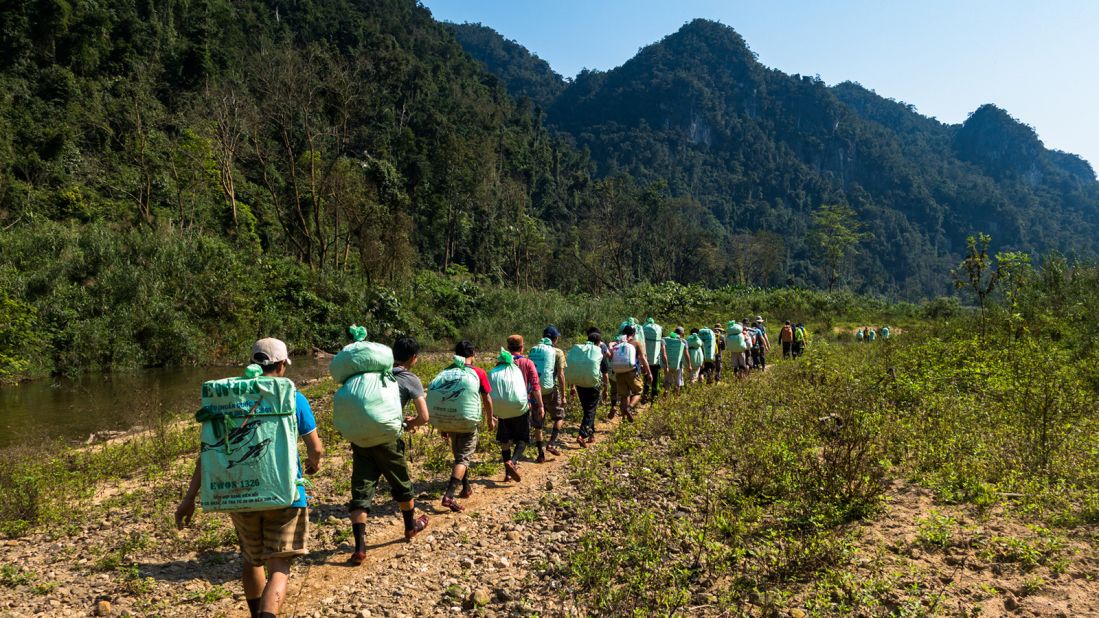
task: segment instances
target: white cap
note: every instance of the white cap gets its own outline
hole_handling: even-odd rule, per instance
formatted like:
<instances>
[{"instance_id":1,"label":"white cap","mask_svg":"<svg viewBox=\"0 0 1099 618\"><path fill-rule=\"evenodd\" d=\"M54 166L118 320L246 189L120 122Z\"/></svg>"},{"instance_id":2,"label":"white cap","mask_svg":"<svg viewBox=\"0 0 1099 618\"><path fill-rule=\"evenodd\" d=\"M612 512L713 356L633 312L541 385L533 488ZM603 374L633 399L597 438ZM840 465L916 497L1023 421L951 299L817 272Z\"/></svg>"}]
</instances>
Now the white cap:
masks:
<instances>
[{"instance_id":1,"label":"white cap","mask_svg":"<svg viewBox=\"0 0 1099 618\"><path fill-rule=\"evenodd\" d=\"M292 364L288 354L288 350L286 344L281 340L274 338L266 338L257 341L252 348L252 362L265 366L284 361L288 366Z\"/></svg>"}]
</instances>

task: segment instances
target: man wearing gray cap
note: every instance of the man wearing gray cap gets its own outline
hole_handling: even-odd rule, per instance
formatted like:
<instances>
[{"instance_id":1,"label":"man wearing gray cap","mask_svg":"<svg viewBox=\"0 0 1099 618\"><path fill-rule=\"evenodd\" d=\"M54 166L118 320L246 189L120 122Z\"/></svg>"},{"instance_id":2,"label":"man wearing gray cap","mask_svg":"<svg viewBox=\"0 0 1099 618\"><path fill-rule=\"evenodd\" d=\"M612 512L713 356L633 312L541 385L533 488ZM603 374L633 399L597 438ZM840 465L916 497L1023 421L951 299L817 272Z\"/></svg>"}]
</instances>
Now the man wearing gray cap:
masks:
<instances>
[{"instance_id":1,"label":"man wearing gray cap","mask_svg":"<svg viewBox=\"0 0 1099 618\"><path fill-rule=\"evenodd\" d=\"M231 512L230 516L237 533L242 555L242 581L246 601L252 618L274 618L286 596L290 567L294 558L307 554L308 522L307 498L304 487L300 487L295 500L288 507L257 511ZM300 391L295 391L295 411L298 434L305 444L308 456L304 471L309 474L317 473L324 450L310 405ZM261 366L263 377L285 377L286 369L291 363L285 343L275 337L258 340L252 347L251 363ZM195 511L195 501L201 482L201 458L196 465L187 493L175 512L176 526L181 529L190 523ZM299 458L297 469L298 478L302 478L302 466Z\"/></svg>"}]
</instances>

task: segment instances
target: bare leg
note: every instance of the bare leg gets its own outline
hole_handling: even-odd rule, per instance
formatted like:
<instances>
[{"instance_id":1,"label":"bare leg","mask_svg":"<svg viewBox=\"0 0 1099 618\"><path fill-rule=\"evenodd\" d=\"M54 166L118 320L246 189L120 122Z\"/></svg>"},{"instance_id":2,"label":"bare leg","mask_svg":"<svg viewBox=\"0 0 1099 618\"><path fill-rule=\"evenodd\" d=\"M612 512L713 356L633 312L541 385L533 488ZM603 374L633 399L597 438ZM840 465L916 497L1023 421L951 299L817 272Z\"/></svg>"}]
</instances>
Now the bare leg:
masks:
<instances>
[{"instance_id":1,"label":"bare leg","mask_svg":"<svg viewBox=\"0 0 1099 618\"><path fill-rule=\"evenodd\" d=\"M268 612L277 615L280 607L285 598L288 585L290 563L287 559L273 558L266 562L270 577L262 591L261 612Z\"/></svg>"},{"instance_id":2,"label":"bare leg","mask_svg":"<svg viewBox=\"0 0 1099 618\"><path fill-rule=\"evenodd\" d=\"M242 583L246 599L257 599L261 597L267 582L265 571L263 566L253 566L245 560L242 570Z\"/></svg>"}]
</instances>

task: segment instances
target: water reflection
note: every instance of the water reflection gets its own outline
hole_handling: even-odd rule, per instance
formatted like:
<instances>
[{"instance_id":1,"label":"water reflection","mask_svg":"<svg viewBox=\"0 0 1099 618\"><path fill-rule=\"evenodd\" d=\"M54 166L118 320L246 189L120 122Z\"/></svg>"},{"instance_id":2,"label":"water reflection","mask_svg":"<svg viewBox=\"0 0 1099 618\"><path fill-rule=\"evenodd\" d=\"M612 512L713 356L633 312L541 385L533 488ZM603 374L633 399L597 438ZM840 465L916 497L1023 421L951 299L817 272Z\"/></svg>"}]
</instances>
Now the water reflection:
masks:
<instances>
[{"instance_id":1,"label":"water reflection","mask_svg":"<svg viewBox=\"0 0 1099 618\"><path fill-rule=\"evenodd\" d=\"M124 431L137 426L153 424L162 418L172 418L192 413L198 408L201 383L207 380L239 375L243 367L187 367L166 369L148 369L116 373L82 376L74 379L54 378L0 387L0 449L18 442L36 443L46 439L58 439L84 442L92 433L108 431ZM295 356L286 376L298 382L327 375L327 361Z\"/></svg>"}]
</instances>

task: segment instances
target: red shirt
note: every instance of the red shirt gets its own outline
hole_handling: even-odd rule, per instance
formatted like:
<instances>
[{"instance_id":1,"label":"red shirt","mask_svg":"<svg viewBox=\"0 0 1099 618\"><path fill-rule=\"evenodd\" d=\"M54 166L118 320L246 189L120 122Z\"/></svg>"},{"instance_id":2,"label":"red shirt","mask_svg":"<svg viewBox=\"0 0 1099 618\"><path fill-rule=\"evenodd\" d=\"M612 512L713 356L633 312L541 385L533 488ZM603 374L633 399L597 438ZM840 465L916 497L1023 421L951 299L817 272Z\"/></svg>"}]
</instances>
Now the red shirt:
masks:
<instances>
[{"instance_id":1,"label":"red shirt","mask_svg":"<svg viewBox=\"0 0 1099 618\"><path fill-rule=\"evenodd\" d=\"M521 355L514 355L515 364L522 372L528 391L528 396L532 397L535 392L540 392L540 382L537 368L533 362L526 357Z\"/></svg>"},{"instance_id":2,"label":"red shirt","mask_svg":"<svg viewBox=\"0 0 1099 618\"><path fill-rule=\"evenodd\" d=\"M474 366L469 366L474 370L478 377L480 384L480 392L483 394L491 394L491 388L486 371L480 367Z\"/></svg>"}]
</instances>

